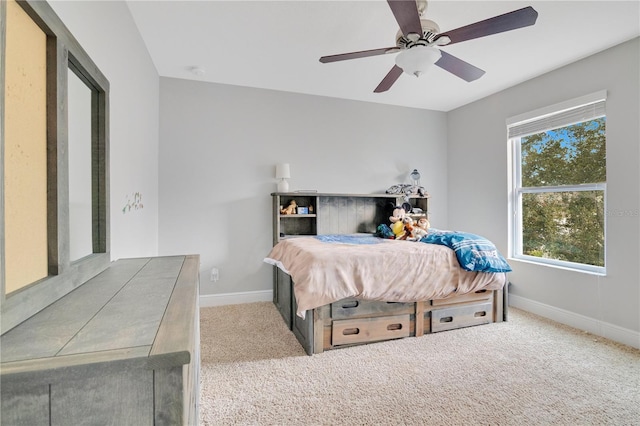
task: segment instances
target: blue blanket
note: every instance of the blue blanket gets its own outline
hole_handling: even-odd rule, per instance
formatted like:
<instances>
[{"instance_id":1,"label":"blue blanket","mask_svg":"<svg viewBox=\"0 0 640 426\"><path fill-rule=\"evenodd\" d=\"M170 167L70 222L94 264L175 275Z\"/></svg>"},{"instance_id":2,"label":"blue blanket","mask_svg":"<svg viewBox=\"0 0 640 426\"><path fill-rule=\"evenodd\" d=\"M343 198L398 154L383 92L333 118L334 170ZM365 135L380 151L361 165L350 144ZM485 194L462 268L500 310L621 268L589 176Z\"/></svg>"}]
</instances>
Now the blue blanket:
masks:
<instances>
[{"instance_id":1,"label":"blue blanket","mask_svg":"<svg viewBox=\"0 0 640 426\"><path fill-rule=\"evenodd\" d=\"M330 235L318 235L314 237L322 242L331 243L356 244L376 244L381 242L372 235L368 235L364 234L360 235L348 234L343 235L337 234Z\"/></svg>"},{"instance_id":2,"label":"blue blanket","mask_svg":"<svg viewBox=\"0 0 640 426\"><path fill-rule=\"evenodd\" d=\"M422 238L419 242L443 245L448 247L454 250L461 267L466 270L470 271L493 272L508 272L512 271L511 267L500 253L492 242L483 237L470 233L454 231L448 231L429 228L428 235Z\"/></svg>"}]
</instances>

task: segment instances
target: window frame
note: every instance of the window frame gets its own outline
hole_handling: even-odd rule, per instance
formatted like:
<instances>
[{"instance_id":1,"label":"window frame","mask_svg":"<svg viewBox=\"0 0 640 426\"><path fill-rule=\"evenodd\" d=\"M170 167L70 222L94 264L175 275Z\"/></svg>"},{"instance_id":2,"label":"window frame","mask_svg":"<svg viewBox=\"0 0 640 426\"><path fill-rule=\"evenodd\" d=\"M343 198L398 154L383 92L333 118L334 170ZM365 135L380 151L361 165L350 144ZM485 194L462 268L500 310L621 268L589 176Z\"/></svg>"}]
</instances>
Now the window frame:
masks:
<instances>
[{"instance_id":1,"label":"window frame","mask_svg":"<svg viewBox=\"0 0 640 426\"><path fill-rule=\"evenodd\" d=\"M607 182L597 182L585 184L575 184L548 186L522 187L522 178L521 138L527 135L509 135L509 129L519 125L539 121L561 115L564 111L568 111L588 105L602 102L606 104L606 91L603 90L581 97L516 116L507 119L507 138L510 150L509 160L510 166L510 182L508 206L509 210L509 240L508 255L510 260L514 260L575 271L600 275L606 275L607 257L607 217L604 213L604 266L599 266L561 260L528 255L523 253L523 238L522 205L523 194L566 192L603 191L604 211L607 212ZM572 123L562 124L563 127L595 119L601 117L606 117L606 114L596 114ZM546 129L542 127L535 131L542 133L553 128Z\"/></svg>"}]
</instances>

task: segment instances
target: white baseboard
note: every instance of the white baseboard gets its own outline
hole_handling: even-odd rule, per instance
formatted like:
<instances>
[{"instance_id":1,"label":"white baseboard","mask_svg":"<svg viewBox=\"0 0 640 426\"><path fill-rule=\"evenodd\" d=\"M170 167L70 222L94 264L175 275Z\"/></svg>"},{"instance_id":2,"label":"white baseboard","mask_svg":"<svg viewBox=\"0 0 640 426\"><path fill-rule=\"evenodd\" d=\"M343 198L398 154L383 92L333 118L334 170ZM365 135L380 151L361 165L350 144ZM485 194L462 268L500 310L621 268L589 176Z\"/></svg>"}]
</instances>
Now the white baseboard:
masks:
<instances>
[{"instance_id":1,"label":"white baseboard","mask_svg":"<svg viewBox=\"0 0 640 426\"><path fill-rule=\"evenodd\" d=\"M262 291L240 292L236 293L212 294L200 295L199 302L200 300L200 307L209 307L227 305L258 302L271 301L273 300L273 290L264 290Z\"/></svg>"},{"instance_id":2,"label":"white baseboard","mask_svg":"<svg viewBox=\"0 0 640 426\"><path fill-rule=\"evenodd\" d=\"M538 302L536 301L511 294L508 295L509 305L575 328L630 346L640 349L640 332L628 329L599 320Z\"/></svg>"}]
</instances>

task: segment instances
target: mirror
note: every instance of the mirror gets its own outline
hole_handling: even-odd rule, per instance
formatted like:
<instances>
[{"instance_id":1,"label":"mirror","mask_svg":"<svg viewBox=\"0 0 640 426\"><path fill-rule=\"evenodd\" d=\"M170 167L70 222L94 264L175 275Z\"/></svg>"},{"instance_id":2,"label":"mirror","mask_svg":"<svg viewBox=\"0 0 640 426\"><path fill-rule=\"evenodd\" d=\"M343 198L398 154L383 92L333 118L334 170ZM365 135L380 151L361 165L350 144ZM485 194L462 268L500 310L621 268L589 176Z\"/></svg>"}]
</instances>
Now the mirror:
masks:
<instances>
[{"instance_id":1,"label":"mirror","mask_svg":"<svg viewBox=\"0 0 640 426\"><path fill-rule=\"evenodd\" d=\"M1 0L0 5L0 134L0 160L5 166L12 164L14 153L24 158L0 174L4 190L0 195L0 335L8 331L106 269L110 265L109 216L109 82L47 2L38 0ZM37 72L29 71L27 80L20 88L14 84L14 78L23 79L25 68L21 61L36 63ZM35 143L38 157L22 154L23 146ZM24 105L26 120L15 116L17 104ZM22 188L29 178L38 184L37 190ZM31 37L20 33L28 28L37 40L31 45ZM11 274L36 271L18 280ZM38 138L24 135L30 130L37 130ZM36 235L25 249L19 245ZM30 92L32 87L37 87L37 94ZM33 99L38 99L37 105L30 104Z\"/></svg>"},{"instance_id":2,"label":"mirror","mask_svg":"<svg viewBox=\"0 0 640 426\"><path fill-rule=\"evenodd\" d=\"M92 230L92 181L91 158L92 141L91 122L91 89L69 68L68 77L68 150L69 172L69 239L70 261L72 262L93 253Z\"/></svg>"}]
</instances>

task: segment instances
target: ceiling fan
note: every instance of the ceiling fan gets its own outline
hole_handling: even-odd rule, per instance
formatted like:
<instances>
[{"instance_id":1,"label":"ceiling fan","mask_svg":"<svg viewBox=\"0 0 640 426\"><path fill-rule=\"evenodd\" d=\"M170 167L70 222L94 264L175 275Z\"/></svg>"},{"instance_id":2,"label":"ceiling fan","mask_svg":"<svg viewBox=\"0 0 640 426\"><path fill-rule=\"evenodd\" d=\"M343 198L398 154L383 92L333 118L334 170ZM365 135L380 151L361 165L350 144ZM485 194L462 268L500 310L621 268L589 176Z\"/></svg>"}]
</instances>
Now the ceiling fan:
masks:
<instances>
[{"instance_id":1,"label":"ceiling fan","mask_svg":"<svg viewBox=\"0 0 640 426\"><path fill-rule=\"evenodd\" d=\"M490 35L534 25L539 14L530 6L442 33L436 23L423 17L427 6L427 0L387 0L393 14L400 28L396 37L396 46L320 57L320 62L326 63L398 52L396 63L373 92L377 93L384 92L390 89L403 72L417 76L423 73L426 68L433 64L469 82L473 81L484 75L484 71L440 49L440 47Z\"/></svg>"}]
</instances>

